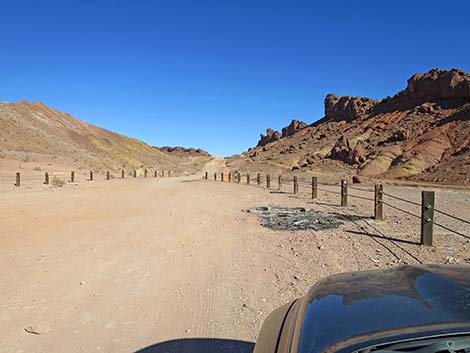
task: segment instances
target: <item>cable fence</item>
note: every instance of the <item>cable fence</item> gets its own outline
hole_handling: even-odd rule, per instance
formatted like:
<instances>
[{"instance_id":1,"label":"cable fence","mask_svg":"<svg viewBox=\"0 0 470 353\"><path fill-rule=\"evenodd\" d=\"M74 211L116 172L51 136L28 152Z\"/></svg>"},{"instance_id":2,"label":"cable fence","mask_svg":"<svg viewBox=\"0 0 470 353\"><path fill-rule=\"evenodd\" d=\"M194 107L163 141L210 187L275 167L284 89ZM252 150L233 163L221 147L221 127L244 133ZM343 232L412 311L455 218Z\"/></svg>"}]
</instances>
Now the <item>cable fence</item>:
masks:
<instances>
[{"instance_id":1,"label":"cable fence","mask_svg":"<svg viewBox=\"0 0 470 353\"><path fill-rule=\"evenodd\" d=\"M433 225L470 240L470 236L465 234L468 230L461 231L458 226L451 227L440 221L436 222L434 219L434 213L438 216L447 217L454 221L466 225L470 225L470 221L452 214L434 208L435 200L435 195L434 191L421 191L421 203L416 202L388 192L384 192L382 184L376 184L373 190L369 187L364 187L350 186L344 177L339 184L323 184L319 187L318 179L314 176L310 179L300 178L296 176L289 177L278 175L277 180L277 188L280 190L287 188L291 189L294 195L300 194L300 189L304 190L308 188L311 192L311 199L318 199L318 190L328 194L340 196L340 207L348 206L348 198L372 202L374 207L373 211L375 220L380 221L384 220L384 206L388 208L409 216L415 219L419 220L420 230L420 245L432 246L433 242ZM271 178L270 174L261 175L260 173L250 173L228 172L229 180L240 183L242 178L246 179L246 184L260 185L264 185L267 189L271 189ZM415 213L400 206L400 202L409 206L418 207L418 212ZM214 173L214 180L217 180L217 173ZM229 177L233 174L234 178ZM207 171L205 177L207 180Z\"/></svg>"},{"instance_id":2,"label":"cable fence","mask_svg":"<svg viewBox=\"0 0 470 353\"><path fill-rule=\"evenodd\" d=\"M101 179L107 180L114 179L125 179L127 175L137 179L137 177L144 178L170 177L174 174L169 170L161 170L161 172L153 168L150 168L139 171L135 170L130 171L122 170L118 173L114 174L109 171L93 171L76 173L75 171L66 172L62 171L49 171L42 173L31 174L19 172L13 173L11 175L1 174L0 177L0 186L5 185L3 186L13 185L20 188L22 184L28 186L45 184L43 185L63 186L66 182L73 183L89 181L95 180L97 176Z\"/></svg>"}]
</instances>

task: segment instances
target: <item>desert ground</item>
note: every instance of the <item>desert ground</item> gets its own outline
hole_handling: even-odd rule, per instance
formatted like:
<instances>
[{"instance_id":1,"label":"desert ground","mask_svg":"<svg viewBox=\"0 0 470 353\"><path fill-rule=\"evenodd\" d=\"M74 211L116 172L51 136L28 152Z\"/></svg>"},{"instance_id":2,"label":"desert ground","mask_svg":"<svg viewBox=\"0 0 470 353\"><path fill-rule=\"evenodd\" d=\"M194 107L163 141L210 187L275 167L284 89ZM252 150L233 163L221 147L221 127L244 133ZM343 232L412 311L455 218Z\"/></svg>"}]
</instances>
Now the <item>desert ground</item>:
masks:
<instances>
[{"instance_id":1,"label":"desert ground","mask_svg":"<svg viewBox=\"0 0 470 353\"><path fill-rule=\"evenodd\" d=\"M250 352L263 321L274 308L304 294L319 279L338 272L382 268L403 264L422 263L451 263L470 264L470 240L436 227L433 247L419 246L419 219L385 206L385 220L377 223L372 219L373 203L367 199L350 198L349 207L339 207L339 195L320 191L316 202L310 199L306 188L298 195L293 195L288 185L279 192L273 179L272 191L260 186L204 180L198 175L169 178L130 178L105 181L102 176L91 183L83 180L57 188L36 182L18 188L4 184L0 190L0 352ZM334 228L322 230L280 231L261 226L258 214L245 210L271 206L304 207L323 212L337 218L341 224ZM470 192L461 190L436 190L436 207L463 218L469 219ZM416 202L420 201L420 188L387 186L386 191ZM470 233L468 225L436 215L436 220L465 234ZM413 204L396 204L409 212L419 214L419 210ZM324 186L325 190L337 190L332 186Z\"/></svg>"}]
</instances>

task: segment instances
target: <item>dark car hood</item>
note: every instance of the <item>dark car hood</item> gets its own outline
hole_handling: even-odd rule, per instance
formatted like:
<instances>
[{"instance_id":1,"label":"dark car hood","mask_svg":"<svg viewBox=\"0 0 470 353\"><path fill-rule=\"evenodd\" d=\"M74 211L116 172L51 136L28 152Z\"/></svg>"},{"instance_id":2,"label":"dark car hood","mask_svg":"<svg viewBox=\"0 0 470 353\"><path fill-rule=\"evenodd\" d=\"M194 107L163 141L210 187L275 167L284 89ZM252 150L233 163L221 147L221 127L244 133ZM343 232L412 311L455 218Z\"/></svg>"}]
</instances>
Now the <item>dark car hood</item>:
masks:
<instances>
[{"instance_id":1,"label":"dark car hood","mask_svg":"<svg viewBox=\"0 0 470 353\"><path fill-rule=\"evenodd\" d=\"M427 332L437 334L449 333L457 327L464 332L470 332L470 266L422 265L424 266L402 266L387 270L365 271L335 275L322 280L311 289L306 298L307 302L299 348L299 353L316 353L326 351L339 351L345 347L344 342L354 342L349 345L357 347L358 342L369 343L376 339L376 343L380 342L379 336L383 339L401 336L411 337L415 334L422 335Z\"/></svg>"}]
</instances>

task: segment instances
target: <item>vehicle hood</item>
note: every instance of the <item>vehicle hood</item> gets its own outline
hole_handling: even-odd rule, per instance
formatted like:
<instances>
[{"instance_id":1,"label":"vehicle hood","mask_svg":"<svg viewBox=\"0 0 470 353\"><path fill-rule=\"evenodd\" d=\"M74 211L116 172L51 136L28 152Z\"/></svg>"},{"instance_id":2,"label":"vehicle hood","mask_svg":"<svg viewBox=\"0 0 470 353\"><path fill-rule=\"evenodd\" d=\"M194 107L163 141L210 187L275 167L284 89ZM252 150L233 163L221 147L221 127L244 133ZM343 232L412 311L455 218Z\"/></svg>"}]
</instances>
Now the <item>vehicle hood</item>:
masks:
<instances>
[{"instance_id":1,"label":"vehicle hood","mask_svg":"<svg viewBox=\"0 0 470 353\"><path fill-rule=\"evenodd\" d=\"M345 341L351 346L359 342L376 343L391 337L411 337L425 333L442 334L449 333L457 328L463 332L470 332L470 266L420 265L422 266L402 266L391 269L348 273L331 276L319 282L313 287L305 298L307 302L299 345L299 353L313 353L339 351L345 347Z\"/></svg>"}]
</instances>

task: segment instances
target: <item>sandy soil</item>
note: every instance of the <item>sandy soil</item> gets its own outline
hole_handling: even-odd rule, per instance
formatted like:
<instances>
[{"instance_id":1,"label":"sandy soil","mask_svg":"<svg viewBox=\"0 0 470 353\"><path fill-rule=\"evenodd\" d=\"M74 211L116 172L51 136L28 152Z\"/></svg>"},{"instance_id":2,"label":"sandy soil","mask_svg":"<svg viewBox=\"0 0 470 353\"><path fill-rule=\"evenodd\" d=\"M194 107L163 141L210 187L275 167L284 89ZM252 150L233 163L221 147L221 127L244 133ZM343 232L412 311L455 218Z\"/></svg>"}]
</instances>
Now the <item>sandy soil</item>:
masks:
<instances>
[{"instance_id":1,"label":"sandy soil","mask_svg":"<svg viewBox=\"0 0 470 353\"><path fill-rule=\"evenodd\" d=\"M321 191L315 204L306 193L295 197L286 185L281 193L254 186L207 181L194 177L134 179L70 183L61 189L40 185L18 188L9 185L0 189L0 352L189 352L250 352L264 318L276 307L302 294L319 279L337 272L388 267L405 263L470 263L470 240L436 228L434 247L425 248L415 244L419 239L419 220L386 207L387 220L378 224L370 219L373 209L370 200L350 199L350 207L338 208L339 196ZM274 231L260 226L257 215L241 211L252 207L277 205L309 207L338 215L343 223L339 228L320 231ZM470 193L461 191L438 191L435 205L459 216L469 218ZM419 202L419 189L387 187L387 191ZM469 227L442 219L446 224L468 234ZM38 335L25 332L29 325L43 333ZM404 208L418 214L416 207L404 204ZM191 340L191 338L209 338L215 340Z\"/></svg>"}]
</instances>

